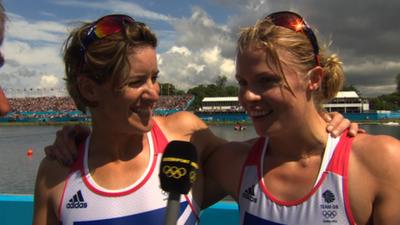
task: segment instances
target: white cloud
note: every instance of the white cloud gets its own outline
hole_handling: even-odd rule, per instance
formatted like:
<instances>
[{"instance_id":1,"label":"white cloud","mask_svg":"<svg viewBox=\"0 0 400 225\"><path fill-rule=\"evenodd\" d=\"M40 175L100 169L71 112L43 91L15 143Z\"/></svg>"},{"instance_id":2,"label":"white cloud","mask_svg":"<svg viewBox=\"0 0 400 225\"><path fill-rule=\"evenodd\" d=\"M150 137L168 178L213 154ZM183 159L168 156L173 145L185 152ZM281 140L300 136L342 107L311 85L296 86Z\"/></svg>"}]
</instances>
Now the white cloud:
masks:
<instances>
[{"instance_id":1,"label":"white cloud","mask_svg":"<svg viewBox=\"0 0 400 225\"><path fill-rule=\"evenodd\" d=\"M22 17L16 14L8 13L9 20L6 27L6 38L10 39L14 39L34 41L41 41L53 43L61 43L66 36L66 26L60 23L49 21L28 21Z\"/></svg>"},{"instance_id":2,"label":"white cloud","mask_svg":"<svg viewBox=\"0 0 400 225\"><path fill-rule=\"evenodd\" d=\"M199 7L193 7L192 14L190 18L183 18L175 21L171 25L175 28L176 32L176 45L183 46L187 46L192 51L199 51L203 49L210 49L216 46L220 49L222 55L226 57L233 57L235 48L235 38L233 38L232 31L230 28L225 25L220 25L213 21L211 17L204 10Z\"/></svg>"},{"instance_id":3,"label":"white cloud","mask_svg":"<svg viewBox=\"0 0 400 225\"><path fill-rule=\"evenodd\" d=\"M124 12L135 17L143 18L151 20L158 20L167 21L174 20L175 18L159 13L146 9L135 3L131 2L126 2L118 0L94 1L87 1L71 0L66 1L60 1L54 2L55 4L72 6L83 7L93 9L101 9L110 11L119 12L119 13Z\"/></svg>"},{"instance_id":4,"label":"white cloud","mask_svg":"<svg viewBox=\"0 0 400 225\"><path fill-rule=\"evenodd\" d=\"M60 23L48 21L29 21L23 17L15 14L9 13L9 20L6 31L6 36L2 51L6 60L4 67L0 71L0 84L10 90L12 90L9 97L18 96L25 93L21 90L35 90L35 93L29 91L29 94L40 95L47 94L37 90L49 87L55 88L59 90L63 89L64 83L62 82L63 72L63 65L60 53L61 47L66 35L66 26Z\"/></svg>"},{"instance_id":5,"label":"white cloud","mask_svg":"<svg viewBox=\"0 0 400 225\"><path fill-rule=\"evenodd\" d=\"M11 41L7 38L4 44L4 53L7 60L12 60L22 65L35 67L45 65L50 65L52 64L57 67L60 67L62 64L60 56L60 49L61 49L60 45L55 44L47 45L34 46L27 42L17 41Z\"/></svg>"},{"instance_id":6,"label":"white cloud","mask_svg":"<svg viewBox=\"0 0 400 225\"><path fill-rule=\"evenodd\" d=\"M205 50L201 53L201 57L202 57L204 61L210 64L215 63L217 63L219 59L221 56L221 51L219 47L217 46L213 47L215 48Z\"/></svg>"},{"instance_id":7,"label":"white cloud","mask_svg":"<svg viewBox=\"0 0 400 225\"><path fill-rule=\"evenodd\" d=\"M40 86L44 88L48 88L57 87L59 83L59 78L56 76L52 74L48 75L42 75L40 81Z\"/></svg>"},{"instance_id":8,"label":"white cloud","mask_svg":"<svg viewBox=\"0 0 400 225\"><path fill-rule=\"evenodd\" d=\"M231 59L223 59L221 64L220 67L221 75L228 76L226 77L231 77L235 72L235 62Z\"/></svg>"},{"instance_id":9,"label":"white cloud","mask_svg":"<svg viewBox=\"0 0 400 225\"><path fill-rule=\"evenodd\" d=\"M168 51L159 55L159 62L162 61L159 65L161 73L161 82L166 82L174 84L177 88L186 90L187 89L202 84L207 84L214 83L218 76L226 76L229 81L233 81L233 75L235 68L234 61L231 59L223 57L218 47L206 48L196 51L192 51L190 55L185 51L177 51L177 49L187 49L184 47L179 47L174 46Z\"/></svg>"},{"instance_id":10,"label":"white cloud","mask_svg":"<svg viewBox=\"0 0 400 225\"><path fill-rule=\"evenodd\" d=\"M174 83L178 88L185 89L201 84L215 83L217 76L224 75L231 79L234 69L234 61L223 54L235 44L229 36L229 29L224 25L219 25L212 20L205 11L197 7L193 8L192 15L189 20L185 18L178 20L145 10L140 5L118 1L88 2L71 0L73 1L61 1L56 4L84 7L92 7L100 9L129 11L134 12L141 12L143 17L150 19L167 20L171 23L180 23L174 28L180 27L175 37L181 38L183 44L170 42L171 47L158 54L158 61L161 73L161 81ZM13 24L9 24L9 28L3 49L7 59L6 65L0 72L3 77L1 83L5 85L10 85L10 88L39 88L52 87L62 89L64 85L62 78L64 73L60 53L62 43L66 36L66 26L60 23L40 21L42 22L29 21L18 15L12 14ZM30 33L37 33L30 37L24 37L24 30Z\"/></svg>"},{"instance_id":11,"label":"white cloud","mask_svg":"<svg viewBox=\"0 0 400 225\"><path fill-rule=\"evenodd\" d=\"M182 55L189 56L191 55L191 51L186 47L182 47L174 46L167 52L170 53L178 53Z\"/></svg>"},{"instance_id":12,"label":"white cloud","mask_svg":"<svg viewBox=\"0 0 400 225\"><path fill-rule=\"evenodd\" d=\"M192 63L189 63L186 68L190 70L192 70L192 69L196 71L196 74L200 74L204 69L205 65L200 65Z\"/></svg>"}]
</instances>

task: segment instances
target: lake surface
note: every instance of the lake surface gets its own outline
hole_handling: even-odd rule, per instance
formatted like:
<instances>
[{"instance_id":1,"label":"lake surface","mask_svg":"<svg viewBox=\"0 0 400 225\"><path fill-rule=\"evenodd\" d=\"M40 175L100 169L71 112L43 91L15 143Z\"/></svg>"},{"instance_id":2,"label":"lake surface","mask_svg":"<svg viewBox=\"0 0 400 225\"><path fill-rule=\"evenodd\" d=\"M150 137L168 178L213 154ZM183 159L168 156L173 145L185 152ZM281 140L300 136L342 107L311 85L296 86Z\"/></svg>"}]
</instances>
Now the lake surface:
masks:
<instances>
[{"instance_id":1,"label":"lake surface","mask_svg":"<svg viewBox=\"0 0 400 225\"><path fill-rule=\"evenodd\" d=\"M55 132L61 127L51 126L18 126L16 127L0 127L0 193L27 194L32 194L34 189L34 185L36 173L41 160L44 156L43 148L53 142L55 136ZM240 141L249 139L256 136L254 129L250 126L245 130L240 132L234 131L232 126L210 126L215 134L231 141ZM386 134L400 139L400 126L370 125L361 125L369 134ZM28 157L26 153L28 149L32 149L33 153L32 157Z\"/></svg>"}]
</instances>

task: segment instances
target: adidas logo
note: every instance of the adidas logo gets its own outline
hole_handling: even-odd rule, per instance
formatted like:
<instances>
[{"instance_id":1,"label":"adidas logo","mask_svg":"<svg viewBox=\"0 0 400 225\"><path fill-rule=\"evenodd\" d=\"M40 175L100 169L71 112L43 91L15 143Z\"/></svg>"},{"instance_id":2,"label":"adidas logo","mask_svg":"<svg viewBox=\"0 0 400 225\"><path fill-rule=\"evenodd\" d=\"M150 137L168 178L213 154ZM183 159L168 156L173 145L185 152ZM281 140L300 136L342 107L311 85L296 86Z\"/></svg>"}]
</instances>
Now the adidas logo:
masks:
<instances>
[{"instance_id":1,"label":"adidas logo","mask_svg":"<svg viewBox=\"0 0 400 225\"><path fill-rule=\"evenodd\" d=\"M254 186L256 185L252 185L252 186L246 189L242 194L242 196L250 201L254 202L255 203L257 202L257 198L255 198Z\"/></svg>"},{"instance_id":2,"label":"adidas logo","mask_svg":"<svg viewBox=\"0 0 400 225\"><path fill-rule=\"evenodd\" d=\"M79 190L69 201L66 205L66 208L87 208L87 203L85 202L81 192L81 190Z\"/></svg>"}]
</instances>

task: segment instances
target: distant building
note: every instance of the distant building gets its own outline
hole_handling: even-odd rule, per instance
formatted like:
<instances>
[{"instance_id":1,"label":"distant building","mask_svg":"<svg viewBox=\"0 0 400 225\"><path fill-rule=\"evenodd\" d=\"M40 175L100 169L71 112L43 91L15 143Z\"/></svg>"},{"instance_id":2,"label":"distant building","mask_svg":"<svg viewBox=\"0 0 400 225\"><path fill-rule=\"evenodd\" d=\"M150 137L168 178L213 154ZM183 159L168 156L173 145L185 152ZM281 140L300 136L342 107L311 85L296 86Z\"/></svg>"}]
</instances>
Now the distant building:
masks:
<instances>
[{"instance_id":1,"label":"distant building","mask_svg":"<svg viewBox=\"0 0 400 225\"><path fill-rule=\"evenodd\" d=\"M240 105L238 99L238 97L205 97L202 101L202 107L200 107L199 111L202 112L244 112L244 110Z\"/></svg>"},{"instance_id":2,"label":"distant building","mask_svg":"<svg viewBox=\"0 0 400 225\"><path fill-rule=\"evenodd\" d=\"M361 113L369 111L369 104L368 100L362 98L354 91L340 91L334 99L327 103L322 106L329 112L334 111L342 113ZM244 112L244 109L240 105L237 97L205 97L202 101L202 107L200 107L199 112Z\"/></svg>"},{"instance_id":3,"label":"distant building","mask_svg":"<svg viewBox=\"0 0 400 225\"><path fill-rule=\"evenodd\" d=\"M369 110L369 103L367 99L364 99L358 95L355 91L340 91L336 96L336 97L329 102L325 104L323 104L323 106L328 112L337 111L335 112L346 113L361 113L368 112Z\"/></svg>"}]
</instances>

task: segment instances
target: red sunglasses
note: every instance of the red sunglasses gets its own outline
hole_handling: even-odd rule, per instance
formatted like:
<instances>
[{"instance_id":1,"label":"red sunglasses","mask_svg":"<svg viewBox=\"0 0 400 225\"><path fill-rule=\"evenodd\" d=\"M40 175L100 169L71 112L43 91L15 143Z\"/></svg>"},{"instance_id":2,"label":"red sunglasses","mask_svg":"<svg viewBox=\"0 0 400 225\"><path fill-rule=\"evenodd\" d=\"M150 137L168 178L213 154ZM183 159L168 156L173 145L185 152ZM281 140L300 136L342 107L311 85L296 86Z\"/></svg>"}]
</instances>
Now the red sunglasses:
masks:
<instances>
[{"instance_id":1,"label":"red sunglasses","mask_svg":"<svg viewBox=\"0 0 400 225\"><path fill-rule=\"evenodd\" d=\"M317 66L320 66L319 52L319 48L316 36L315 35L311 28L306 22L299 14L289 11L279 11L281 12L276 12L271 14L266 17L265 18L270 20L274 25L286 28L292 30L296 32L303 32L307 37L312 45L316 63Z\"/></svg>"},{"instance_id":2,"label":"red sunglasses","mask_svg":"<svg viewBox=\"0 0 400 225\"><path fill-rule=\"evenodd\" d=\"M94 42L94 41L99 40L107 36L111 35L115 33L121 32L126 24L137 24L142 26L146 25L144 23L136 21L131 17L126 15L120 14L113 14L102 17L96 21L88 28L85 36L82 41L82 45L81 49L82 53L86 50L88 46Z\"/></svg>"}]
</instances>

